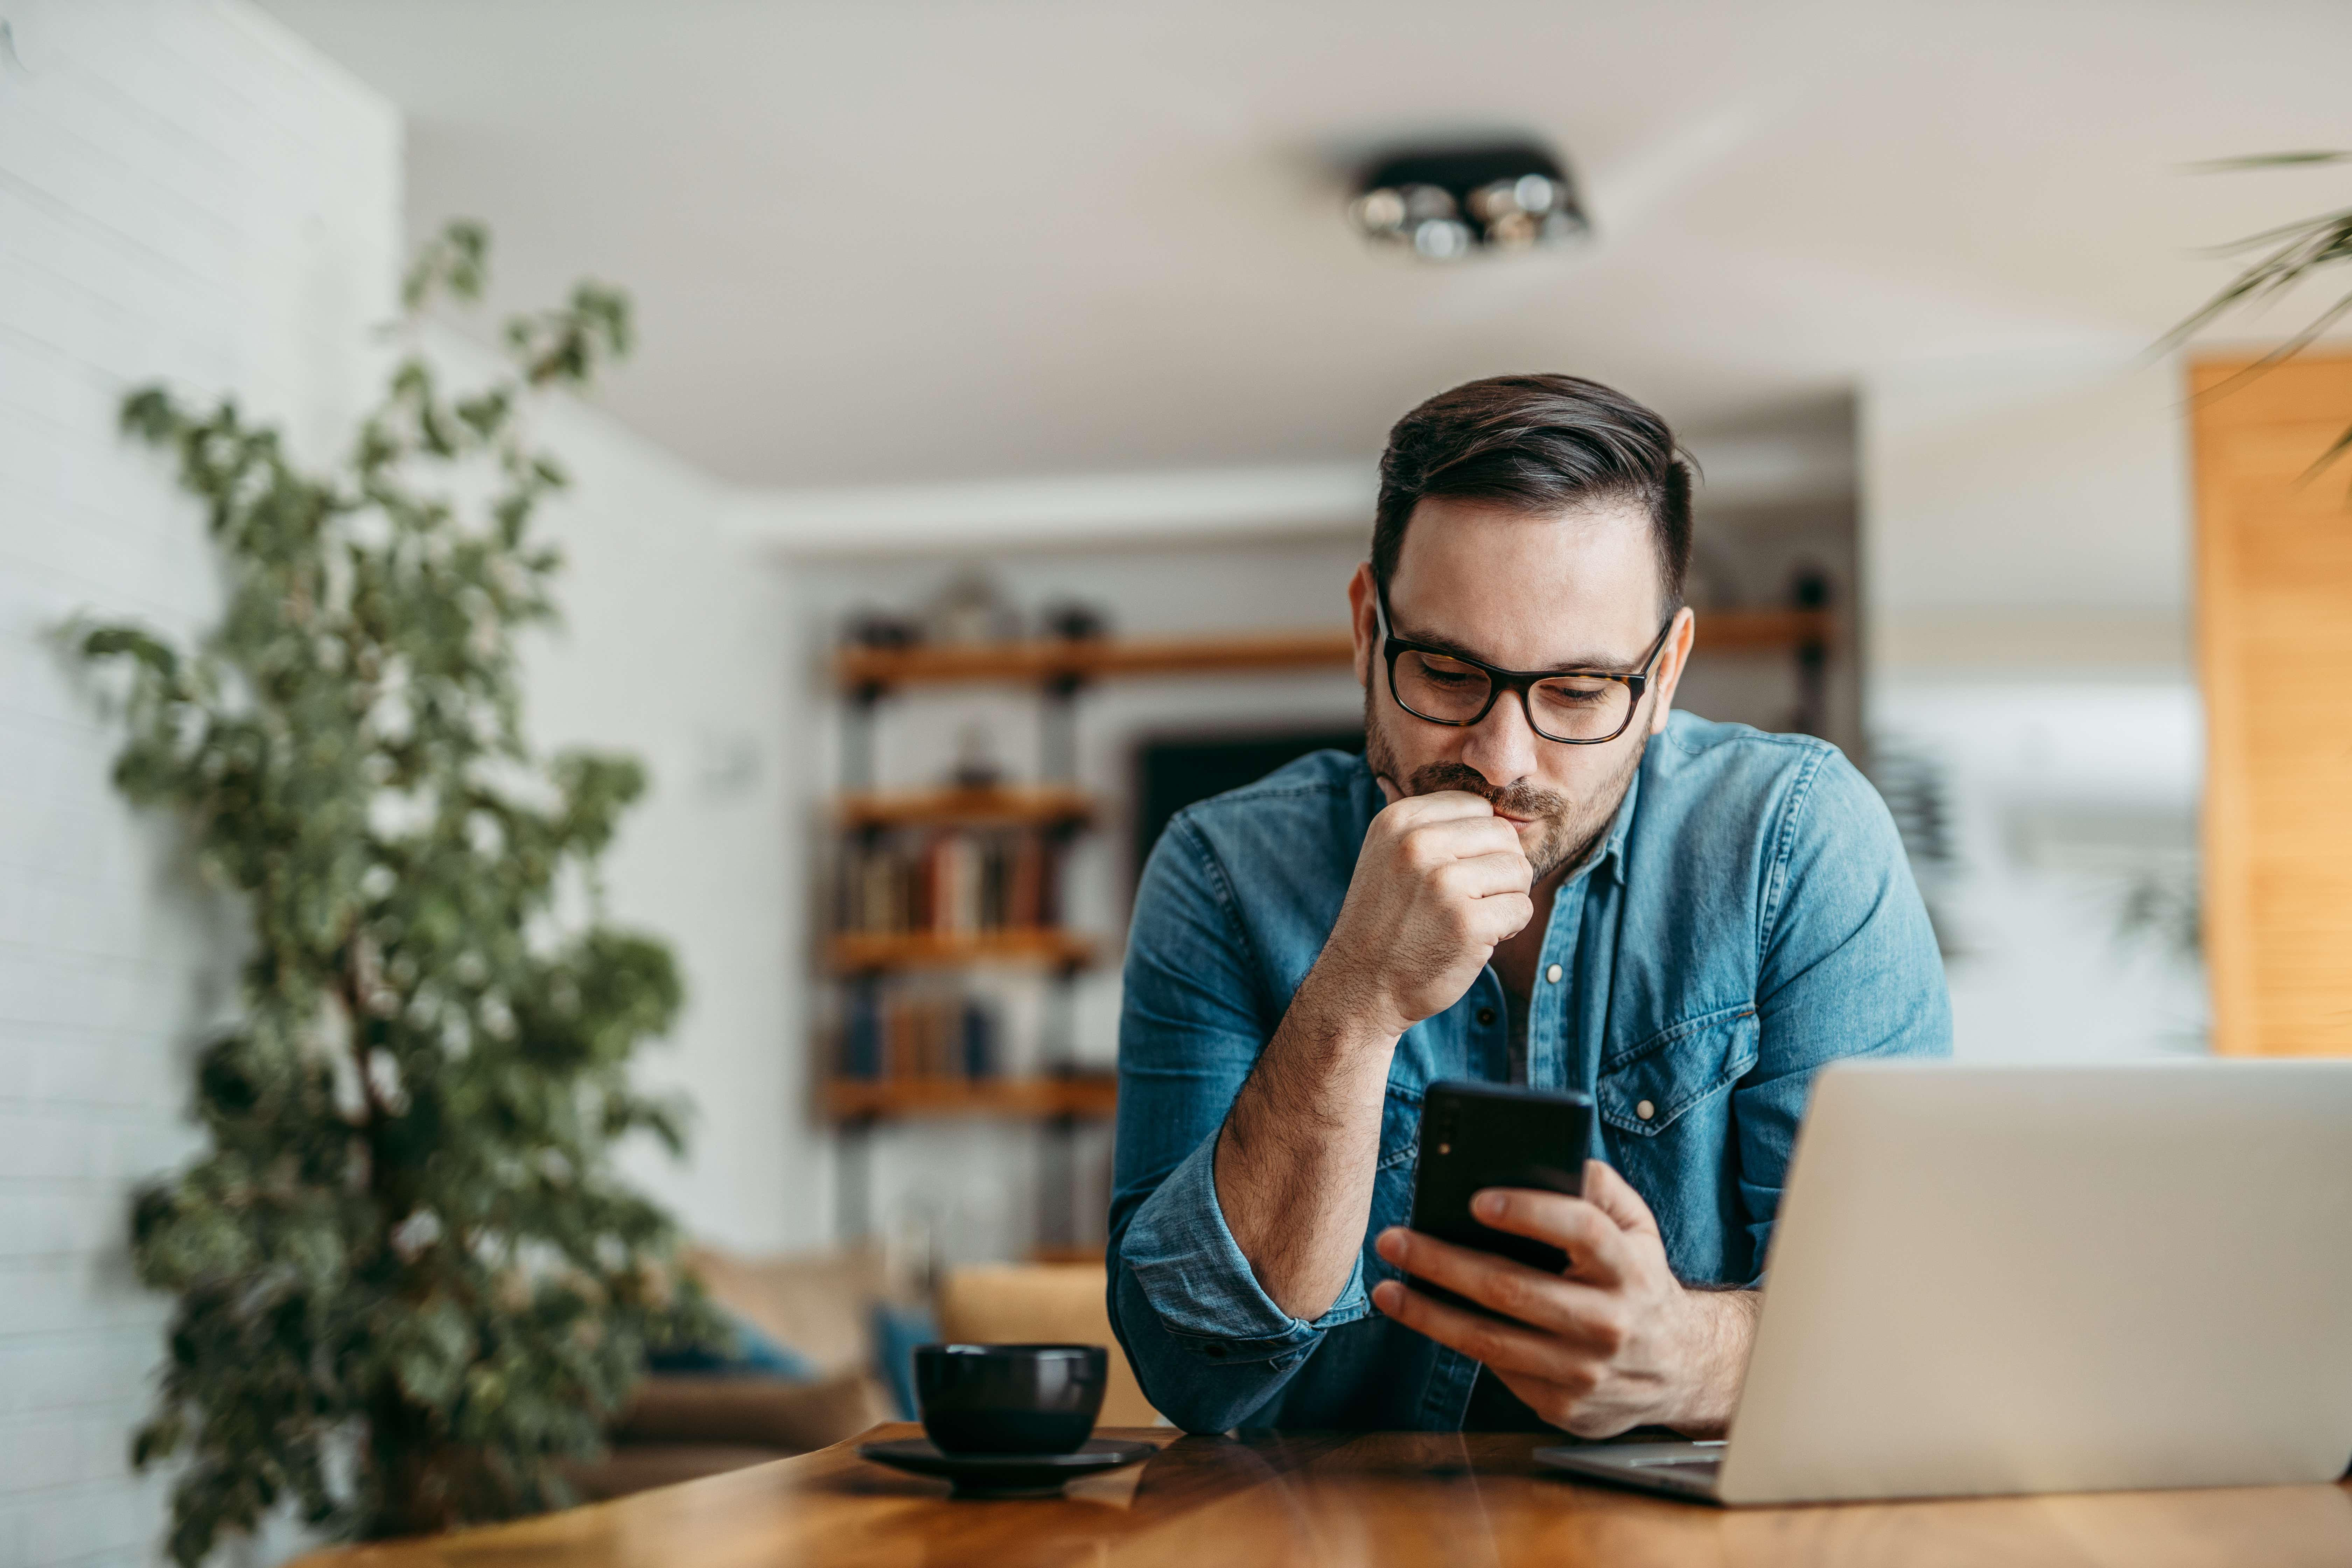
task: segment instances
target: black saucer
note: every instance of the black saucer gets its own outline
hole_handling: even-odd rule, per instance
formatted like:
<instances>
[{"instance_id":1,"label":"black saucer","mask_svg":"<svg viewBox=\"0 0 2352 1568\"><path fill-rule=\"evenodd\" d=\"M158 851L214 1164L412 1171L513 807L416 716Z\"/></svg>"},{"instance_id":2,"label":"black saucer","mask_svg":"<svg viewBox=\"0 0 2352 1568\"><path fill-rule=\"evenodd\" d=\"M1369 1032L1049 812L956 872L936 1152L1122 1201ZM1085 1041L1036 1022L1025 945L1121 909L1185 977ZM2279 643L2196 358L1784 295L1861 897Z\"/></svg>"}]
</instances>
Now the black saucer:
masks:
<instances>
[{"instance_id":1,"label":"black saucer","mask_svg":"<svg viewBox=\"0 0 2352 1568\"><path fill-rule=\"evenodd\" d=\"M1156 1454L1156 1446L1142 1441L1094 1438L1074 1452L1038 1455L945 1454L926 1437L860 1444L857 1452L867 1459L913 1473L950 1479L956 1498L1030 1498L1057 1495L1068 1480L1086 1475L1118 1468Z\"/></svg>"}]
</instances>

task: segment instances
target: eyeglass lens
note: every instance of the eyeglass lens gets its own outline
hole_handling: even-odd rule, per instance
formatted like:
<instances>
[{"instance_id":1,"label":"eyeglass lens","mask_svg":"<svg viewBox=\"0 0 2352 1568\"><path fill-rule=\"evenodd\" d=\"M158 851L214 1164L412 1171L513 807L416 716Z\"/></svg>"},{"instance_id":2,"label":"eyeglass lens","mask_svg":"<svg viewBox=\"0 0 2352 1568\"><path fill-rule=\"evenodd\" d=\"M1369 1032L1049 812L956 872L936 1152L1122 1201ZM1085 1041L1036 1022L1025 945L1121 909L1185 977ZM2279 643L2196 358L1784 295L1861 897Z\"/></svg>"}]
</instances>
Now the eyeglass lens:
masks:
<instances>
[{"instance_id":1,"label":"eyeglass lens","mask_svg":"<svg viewBox=\"0 0 2352 1568\"><path fill-rule=\"evenodd\" d=\"M1528 711L1533 729L1549 738L1566 741L1601 740L1613 735L1627 723L1633 698L1627 682L1598 677L1565 676L1537 682L1528 692ZM1483 670L1435 654L1407 650L1399 654L1394 666L1395 694L1403 707L1421 717L1445 723L1466 723L1475 720L1487 704L1491 682Z\"/></svg>"}]
</instances>

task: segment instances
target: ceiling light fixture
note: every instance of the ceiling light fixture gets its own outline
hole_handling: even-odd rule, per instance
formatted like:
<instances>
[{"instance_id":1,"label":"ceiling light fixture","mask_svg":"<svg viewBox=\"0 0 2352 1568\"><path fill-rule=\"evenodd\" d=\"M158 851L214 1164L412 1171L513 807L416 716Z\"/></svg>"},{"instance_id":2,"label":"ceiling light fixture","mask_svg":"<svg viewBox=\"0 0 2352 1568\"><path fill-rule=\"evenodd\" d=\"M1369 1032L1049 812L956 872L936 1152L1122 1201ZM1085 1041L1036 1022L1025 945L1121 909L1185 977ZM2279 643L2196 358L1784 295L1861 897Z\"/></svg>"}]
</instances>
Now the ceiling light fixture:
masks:
<instances>
[{"instance_id":1,"label":"ceiling light fixture","mask_svg":"<svg viewBox=\"0 0 2352 1568\"><path fill-rule=\"evenodd\" d=\"M1559 158L1534 142L1513 142L1388 153L1369 165L1360 177L1349 216L1368 238L1409 249L1423 261L1458 261L1482 250L1510 250L1570 244L1591 232L1567 167Z\"/></svg>"}]
</instances>

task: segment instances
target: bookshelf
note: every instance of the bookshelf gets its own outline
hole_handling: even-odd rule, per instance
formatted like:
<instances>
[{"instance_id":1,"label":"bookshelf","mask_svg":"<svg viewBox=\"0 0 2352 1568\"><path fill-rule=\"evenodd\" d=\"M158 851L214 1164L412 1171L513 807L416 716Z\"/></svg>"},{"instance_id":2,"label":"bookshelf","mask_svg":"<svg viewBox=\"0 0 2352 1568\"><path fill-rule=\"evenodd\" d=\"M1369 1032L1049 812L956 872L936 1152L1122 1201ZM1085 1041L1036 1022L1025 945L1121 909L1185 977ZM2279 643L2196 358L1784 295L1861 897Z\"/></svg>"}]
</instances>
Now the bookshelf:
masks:
<instances>
[{"instance_id":1,"label":"bookshelf","mask_svg":"<svg viewBox=\"0 0 2352 1568\"><path fill-rule=\"evenodd\" d=\"M821 954L824 968L845 990L845 1029L817 1085L817 1111L840 1133L843 1235L855 1237L871 1231L871 1135L880 1125L976 1117L1034 1122L1042 1136L1038 1255L1077 1253L1073 1137L1077 1127L1115 1115L1116 1079L1072 1068L1068 983L1098 959L1097 942L1059 924L1060 848L1096 822L1096 804L1074 785L1076 697L1088 686L1108 679L1348 668L1353 658L1346 631L1317 630L1217 637L1059 640L840 650L832 675L845 703L843 786L831 813L845 870ZM874 775L875 728L884 701L907 688L985 684L1032 687L1045 706L1040 784L879 789ZM937 999L891 1010L889 988L988 966L1033 968L1049 981L1042 1071L1013 1077L996 1071L971 1014ZM1697 625L1700 652L1788 653L1814 672L1836 637L1836 617L1826 607L1706 612Z\"/></svg>"}]
</instances>

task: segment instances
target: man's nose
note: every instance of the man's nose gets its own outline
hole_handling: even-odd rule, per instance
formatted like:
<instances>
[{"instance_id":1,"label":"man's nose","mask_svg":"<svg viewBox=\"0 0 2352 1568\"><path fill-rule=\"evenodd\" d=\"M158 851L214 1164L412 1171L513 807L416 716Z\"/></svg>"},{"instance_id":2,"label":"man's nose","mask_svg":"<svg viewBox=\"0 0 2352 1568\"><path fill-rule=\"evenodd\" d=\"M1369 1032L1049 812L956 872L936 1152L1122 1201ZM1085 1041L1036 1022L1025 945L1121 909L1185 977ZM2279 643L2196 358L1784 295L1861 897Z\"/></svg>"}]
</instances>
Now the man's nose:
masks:
<instances>
[{"instance_id":1,"label":"man's nose","mask_svg":"<svg viewBox=\"0 0 2352 1568\"><path fill-rule=\"evenodd\" d=\"M1462 763L1478 772L1491 786L1505 788L1536 773L1540 740L1529 723L1522 698L1517 692L1502 692L1486 717L1469 730L1461 755Z\"/></svg>"}]
</instances>

